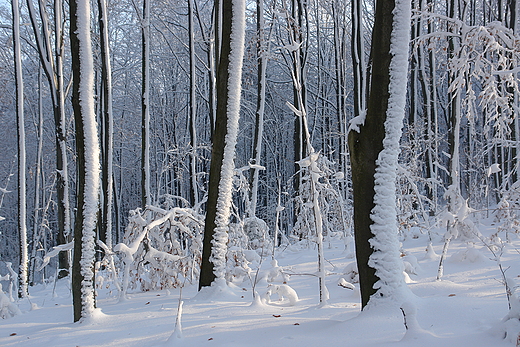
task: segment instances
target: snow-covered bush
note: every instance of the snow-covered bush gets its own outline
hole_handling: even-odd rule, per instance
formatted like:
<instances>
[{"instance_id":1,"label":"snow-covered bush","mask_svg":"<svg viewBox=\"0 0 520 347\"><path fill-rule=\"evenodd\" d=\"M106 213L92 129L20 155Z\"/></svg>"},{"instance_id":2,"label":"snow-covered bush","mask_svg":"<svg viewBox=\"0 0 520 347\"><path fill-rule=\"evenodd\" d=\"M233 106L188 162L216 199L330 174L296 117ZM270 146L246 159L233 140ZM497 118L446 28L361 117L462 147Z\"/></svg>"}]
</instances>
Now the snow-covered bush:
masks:
<instances>
[{"instance_id":1,"label":"snow-covered bush","mask_svg":"<svg viewBox=\"0 0 520 347\"><path fill-rule=\"evenodd\" d=\"M13 317L13 316L21 314L21 313L17 306L13 303L11 301L8 297L3 291L2 289L2 285L0 283L0 318L5 319Z\"/></svg>"},{"instance_id":2,"label":"snow-covered bush","mask_svg":"<svg viewBox=\"0 0 520 347\"><path fill-rule=\"evenodd\" d=\"M138 209L131 212L128 225L122 242L114 247L114 251L122 254L125 268L124 288L139 289L145 291L182 286L185 281L192 282L198 278L202 247L202 238L204 223L204 218L192 209L175 207L168 210L150 206L145 210Z\"/></svg>"}]
</instances>

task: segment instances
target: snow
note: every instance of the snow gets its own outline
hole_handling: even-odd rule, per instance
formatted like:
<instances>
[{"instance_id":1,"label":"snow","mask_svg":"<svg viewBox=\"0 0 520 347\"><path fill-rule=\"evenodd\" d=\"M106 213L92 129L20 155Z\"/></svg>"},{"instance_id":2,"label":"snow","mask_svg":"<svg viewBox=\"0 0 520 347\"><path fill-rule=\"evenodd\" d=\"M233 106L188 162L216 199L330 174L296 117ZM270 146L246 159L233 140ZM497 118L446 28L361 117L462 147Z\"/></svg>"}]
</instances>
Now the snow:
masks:
<instances>
[{"instance_id":1,"label":"snow","mask_svg":"<svg viewBox=\"0 0 520 347\"><path fill-rule=\"evenodd\" d=\"M298 301L293 307L288 299L280 301L273 295L269 304L258 299L269 288L257 286L257 302L253 305L251 284L247 281L236 287L229 287L230 295L207 298L197 296L197 284L178 289L130 294L129 301L119 302L116 294L105 288L99 289L97 306L105 313L86 324L73 324L69 281L65 279L57 281L54 295L54 282L32 287L30 301L22 298L17 304L23 313L0 322L0 345L5 347L18 346L30 347L109 346L133 347L174 345L191 346L278 346L293 347L326 345L423 347L454 346L466 347L511 346L510 342L502 338L504 329L514 330L515 319L509 319L506 294L496 262L491 260L492 254L484 247L477 247L484 257L479 263L461 262L447 257L443 281L435 281L438 261L423 257L429 241L428 234L404 241L403 249L407 256L416 258L421 270L418 275L411 275L413 282L407 285L416 297L412 304L405 301L401 307L407 314L407 332L401 310L388 309L360 311L359 286L353 282L354 290L336 285L345 276L340 269L346 268L351 261L345 257L343 240L332 240L332 247L325 249L328 274L326 281L331 294L326 307L317 308L319 293L315 277L311 275L316 269L316 251L312 249L297 251L277 249L278 266L293 274L287 284L297 292ZM516 239L506 247L502 260L509 276L517 281L520 270L516 251L520 246L520 240ZM432 230L434 251L440 254L442 246L442 229ZM468 249L465 243L453 240L449 255ZM182 302L182 334L180 327L176 328L180 297ZM497 228L490 227L484 234L491 235ZM264 262L265 270L272 268L272 264ZM31 302L39 308L31 311ZM501 322L504 317L508 317L506 325Z\"/></svg>"}]
</instances>

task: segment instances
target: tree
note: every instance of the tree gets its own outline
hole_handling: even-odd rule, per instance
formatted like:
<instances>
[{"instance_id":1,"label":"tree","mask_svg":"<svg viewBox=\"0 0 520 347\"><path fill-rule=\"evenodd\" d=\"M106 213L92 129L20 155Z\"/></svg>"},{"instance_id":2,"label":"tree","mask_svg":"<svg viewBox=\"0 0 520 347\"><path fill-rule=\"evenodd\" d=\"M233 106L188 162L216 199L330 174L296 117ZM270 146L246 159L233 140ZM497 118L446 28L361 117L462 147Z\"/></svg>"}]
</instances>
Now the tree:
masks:
<instances>
[{"instance_id":1,"label":"tree","mask_svg":"<svg viewBox=\"0 0 520 347\"><path fill-rule=\"evenodd\" d=\"M189 110L190 114L189 119L189 128L191 149L190 158L190 202L192 206L197 205L199 200L198 195L197 170L196 168L197 154L197 140L196 117L197 113L196 86L197 77L196 70L195 42L194 35L194 9L193 0L188 0L188 8L189 26L188 30L189 34L189 44L190 66L190 103Z\"/></svg>"},{"instance_id":2,"label":"tree","mask_svg":"<svg viewBox=\"0 0 520 347\"><path fill-rule=\"evenodd\" d=\"M217 106L216 121L212 144L212 154L210 168L207 207L204 234L202 260L199 284L199 289L206 286L210 286L216 280L224 280L225 271L227 234L231 205L235 149L238 131L238 123L240 111L242 64L244 49L245 23L245 0L222 0L222 38L220 50L220 59L217 72Z\"/></svg>"},{"instance_id":3,"label":"tree","mask_svg":"<svg viewBox=\"0 0 520 347\"><path fill-rule=\"evenodd\" d=\"M74 322L91 317L95 307L94 284L95 234L97 219L99 199L100 152L97 133L97 126L95 113L93 88L94 84L94 70L90 31L90 2L86 0L72 0L70 4L70 36L73 80L72 93L72 102L76 134L77 176L77 209L74 228L74 258L72 272L72 285Z\"/></svg>"},{"instance_id":4,"label":"tree","mask_svg":"<svg viewBox=\"0 0 520 347\"><path fill-rule=\"evenodd\" d=\"M103 205L101 211L102 216L101 221L99 240L111 247L112 241L112 216L113 194L113 123L112 100L112 76L110 57L108 26L108 17L106 0L98 0L98 9L100 33L101 69L101 76L102 90L101 88L102 120L102 187Z\"/></svg>"},{"instance_id":5,"label":"tree","mask_svg":"<svg viewBox=\"0 0 520 347\"><path fill-rule=\"evenodd\" d=\"M256 211L258 195L260 164L262 153L262 146L264 126L264 119L266 96L266 74L268 47L265 38L264 0L257 0L257 33L258 37L257 50L258 69L257 70L257 101L255 117L255 124L253 148L253 153L251 163L255 165L252 169L250 179L251 193L251 197L250 217L256 216Z\"/></svg>"},{"instance_id":6,"label":"tree","mask_svg":"<svg viewBox=\"0 0 520 347\"><path fill-rule=\"evenodd\" d=\"M363 309L375 295L386 298L398 295L404 283L402 275L402 263L399 257L395 200L395 185L399 147L399 140L405 109L408 57L408 38L410 27L410 3L405 0L377 0L371 50L372 73L366 118L355 123L360 126L349 131L349 144L352 172L354 215L354 230L362 305Z\"/></svg>"},{"instance_id":7,"label":"tree","mask_svg":"<svg viewBox=\"0 0 520 347\"><path fill-rule=\"evenodd\" d=\"M20 22L19 5L18 0L11 0L13 18L12 25L14 49L14 59L16 90L16 111L17 127L18 149L18 225L20 248L19 279L19 292L18 294L20 298L28 296L28 248L27 241L26 208L27 201L26 196L26 162L24 108L24 95L22 71L21 45L20 42Z\"/></svg>"},{"instance_id":8,"label":"tree","mask_svg":"<svg viewBox=\"0 0 520 347\"><path fill-rule=\"evenodd\" d=\"M143 14L141 32L142 30L142 83L141 106L142 121L141 128L141 200L141 206L144 210L146 206L151 204L150 169L150 65L150 0L143 0Z\"/></svg>"},{"instance_id":9,"label":"tree","mask_svg":"<svg viewBox=\"0 0 520 347\"><path fill-rule=\"evenodd\" d=\"M63 1L59 0L54 0L54 26L55 32L54 43L54 57L51 46L52 41L49 17L43 2L39 2L40 18L42 29L40 30L32 0L27 0L28 9L41 63L50 87L55 127L56 157L56 170L57 180L56 184L57 198L57 224L58 228L56 237L58 245L66 244L71 230L71 221L68 167L65 104L65 89L63 71L63 65L65 53L63 22ZM59 255L59 266L58 277L62 278L68 276L70 265L68 251L62 251Z\"/></svg>"}]
</instances>

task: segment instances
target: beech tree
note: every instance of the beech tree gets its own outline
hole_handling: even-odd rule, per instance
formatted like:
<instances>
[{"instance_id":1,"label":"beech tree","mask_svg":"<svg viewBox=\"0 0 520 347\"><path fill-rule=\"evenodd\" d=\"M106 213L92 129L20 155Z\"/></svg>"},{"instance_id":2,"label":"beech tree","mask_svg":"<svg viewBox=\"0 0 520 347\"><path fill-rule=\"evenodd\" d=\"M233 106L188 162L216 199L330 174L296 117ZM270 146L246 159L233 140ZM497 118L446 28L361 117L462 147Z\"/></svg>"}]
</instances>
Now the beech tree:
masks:
<instances>
[{"instance_id":1,"label":"beech tree","mask_svg":"<svg viewBox=\"0 0 520 347\"><path fill-rule=\"evenodd\" d=\"M210 165L208 195L204 233L202 260L199 283L199 289L206 286L210 286L215 280L224 281L227 246L227 236L231 205L235 149L238 132L238 123L240 111L242 64L244 49L245 23L245 0L222 0L222 38L220 50L220 59L217 72L217 108L215 128L213 135L211 164Z\"/></svg>"},{"instance_id":2,"label":"beech tree","mask_svg":"<svg viewBox=\"0 0 520 347\"><path fill-rule=\"evenodd\" d=\"M90 30L90 2L86 0L72 0L70 4L70 37L73 79L72 94L72 102L76 134L77 178L78 191L77 196L77 209L74 228L74 255L72 273L72 286L74 321L91 318L95 307L94 284L95 235L99 201L100 175L100 150L98 141L96 116L94 106L94 69Z\"/></svg>"},{"instance_id":3,"label":"beech tree","mask_svg":"<svg viewBox=\"0 0 520 347\"><path fill-rule=\"evenodd\" d=\"M395 185L399 147L399 139L404 115L408 61L408 38L410 26L410 4L405 0L377 0L371 50L372 73L366 117L356 120L352 129L349 133L349 144L352 172L354 215L354 228L357 260L362 304L363 309L377 292L380 297L391 297L398 294L404 284L397 237L397 224L395 200Z\"/></svg>"}]
</instances>

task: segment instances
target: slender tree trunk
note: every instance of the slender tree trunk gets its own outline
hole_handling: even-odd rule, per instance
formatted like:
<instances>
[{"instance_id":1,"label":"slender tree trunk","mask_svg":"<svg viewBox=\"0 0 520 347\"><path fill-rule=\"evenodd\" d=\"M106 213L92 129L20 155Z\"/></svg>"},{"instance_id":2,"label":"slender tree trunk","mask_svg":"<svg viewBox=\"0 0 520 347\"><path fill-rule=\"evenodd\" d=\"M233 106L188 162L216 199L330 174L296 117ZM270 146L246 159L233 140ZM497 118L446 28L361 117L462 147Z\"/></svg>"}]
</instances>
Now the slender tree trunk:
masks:
<instances>
[{"instance_id":1,"label":"slender tree trunk","mask_svg":"<svg viewBox=\"0 0 520 347\"><path fill-rule=\"evenodd\" d=\"M266 73L267 61L266 57L268 49L268 45L265 41L264 0L257 0L257 29L258 41L257 46L258 48L257 53L258 65L257 74L258 78L257 93L257 103L253 149L253 155L252 164L256 165L252 168L251 177L251 199L250 216L255 216L257 207L259 182L260 164L262 152L262 146L264 126L264 119L266 91Z\"/></svg>"},{"instance_id":2,"label":"slender tree trunk","mask_svg":"<svg viewBox=\"0 0 520 347\"><path fill-rule=\"evenodd\" d=\"M16 93L16 111L17 127L18 149L18 226L20 257L18 276L19 283L18 290L18 296L21 298L28 296L28 253L26 217L26 156L25 143L24 100L24 95L22 71L21 44L20 39L20 21L19 4L18 0L11 0L13 18L12 22L14 57Z\"/></svg>"},{"instance_id":3,"label":"slender tree trunk","mask_svg":"<svg viewBox=\"0 0 520 347\"><path fill-rule=\"evenodd\" d=\"M305 0L292 0L291 4L291 18L288 18L289 22L289 32L292 61L293 64L291 73L293 77L293 103L297 110L301 112L299 108L301 104L306 107L306 88L305 57L306 55L303 35L304 13L306 13ZM294 192L295 196L299 196L302 182L302 176L298 162L303 159L307 151L306 145L307 143L301 117L295 114L294 125L294 136L293 140L294 146L294 168L295 172L293 184ZM296 205L293 218L295 224L299 213ZM304 100L300 103L298 99L300 97ZM298 76L297 80L293 76Z\"/></svg>"},{"instance_id":4,"label":"slender tree trunk","mask_svg":"<svg viewBox=\"0 0 520 347\"><path fill-rule=\"evenodd\" d=\"M366 99L365 101L366 93L366 76L365 72L366 66L364 58L363 32L362 9L362 0L351 0L352 31L351 40L352 60L353 66L354 88L354 117L362 115L366 106Z\"/></svg>"},{"instance_id":5,"label":"slender tree trunk","mask_svg":"<svg viewBox=\"0 0 520 347\"><path fill-rule=\"evenodd\" d=\"M112 75L110 57L108 17L106 0L98 0L99 23L100 29L101 62L102 104L103 109L102 112L103 116L102 131L102 189L103 201L101 225L99 239L104 243L110 247L112 244L112 226L113 187L113 123L112 100Z\"/></svg>"},{"instance_id":6,"label":"slender tree trunk","mask_svg":"<svg viewBox=\"0 0 520 347\"><path fill-rule=\"evenodd\" d=\"M31 286L34 284L35 271L36 267L36 255L38 247L40 232L39 214L41 206L40 197L40 193L42 177L43 138L43 128L44 124L43 119L43 93L42 72L40 67L38 75L38 122L37 126L38 136L38 143L35 178L34 197L33 231L32 246L30 260L30 266L29 270L30 278L29 282Z\"/></svg>"},{"instance_id":7,"label":"slender tree trunk","mask_svg":"<svg viewBox=\"0 0 520 347\"><path fill-rule=\"evenodd\" d=\"M448 203L448 208L450 212L455 212L457 208L458 197L461 195L460 184L460 174L459 170L460 162L460 138L461 104L459 90L456 90L448 94L449 100L449 122L448 141L450 157L449 160L450 186L451 192ZM448 60L453 58L457 49L457 43L452 35L448 39ZM455 19L458 13L456 0L448 0L448 16ZM457 73L452 71L450 74L448 83L451 84Z\"/></svg>"},{"instance_id":8,"label":"slender tree trunk","mask_svg":"<svg viewBox=\"0 0 520 347\"><path fill-rule=\"evenodd\" d=\"M95 235L97 219L99 208L99 188L100 152L98 140L93 91L94 85L94 68L90 32L90 2L86 0L70 0L70 36L73 80L72 93L72 101L76 133L77 174L78 198L74 232L74 257L72 273L72 286L74 321L92 317L95 307L94 284L94 273Z\"/></svg>"},{"instance_id":9,"label":"slender tree trunk","mask_svg":"<svg viewBox=\"0 0 520 347\"><path fill-rule=\"evenodd\" d=\"M150 45L149 39L150 23L150 0L143 0L142 35L142 96L141 100L142 114L142 130L141 166L141 189L142 201L141 206L144 210L146 206L151 204L150 169L150 98Z\"/></svg>"},{"instance_id":10,"label":"slender tree trunk","mask_svg":"<svg viewBox=\"0 0 520 347\"><path fill-rule=\"evenodd\" d=\"M57 107L55 110L55 121L57 129L56 133L57 139L57 170L58 174L57 187L58 209L58 245L65 244L69 242L71 238L71 221L70 200L68 166L66 126L65 103L65 88L64 81L63 64L65 52L63 22L63 0L55 0L54 4L56 40L55 45L56 67L56 79L57 85L56 89L57 103ZM68 276L70 267L70 258L69 251L62 251L59 255L59 272L58 277L61 278Z\"/></svg>"},{"instance_id":11,"label":"slender tree trunk","mask_svg":"<svg viewBox=\"0 0 520 347\"><path fill-rule=\"evenodd\" d=\"M188 0L188 8L189 26L188 30L189 34L190 73L190 85L189 128L191 146L190 161L190 202L192 206L196 206L199 201L198 195L197 172L196 164L197 158L197 140L196 117L197 113L196 86L197 79L196 72L195 40L194 37L194 27L193 0Z\"/></svg>"},{"instance_id":12,"label":"slender tree trunk","mask_svg":"<svg viewBox=\"0 0 520 347\"><path fill-rule=\"evenodd\" d=\"M65 99L63 72L64 46L63 16L63 5L62 0L54 0L55 51L53 57L51 45L52 40L49 19L43 2L39 2L41 29L37 22L36 13L32 0L27 0L29 14L42 66L48 80L52 100L55 125L56 157L56 171L57 179L56 183L57 197L57 245L66 244L69 237L70 239L71 222L70 201L66 136ZM69 255L67 251L63 251L58 255L59 262L58 279L68 276L70 266Z\"/></svg>"}]
</instances>

